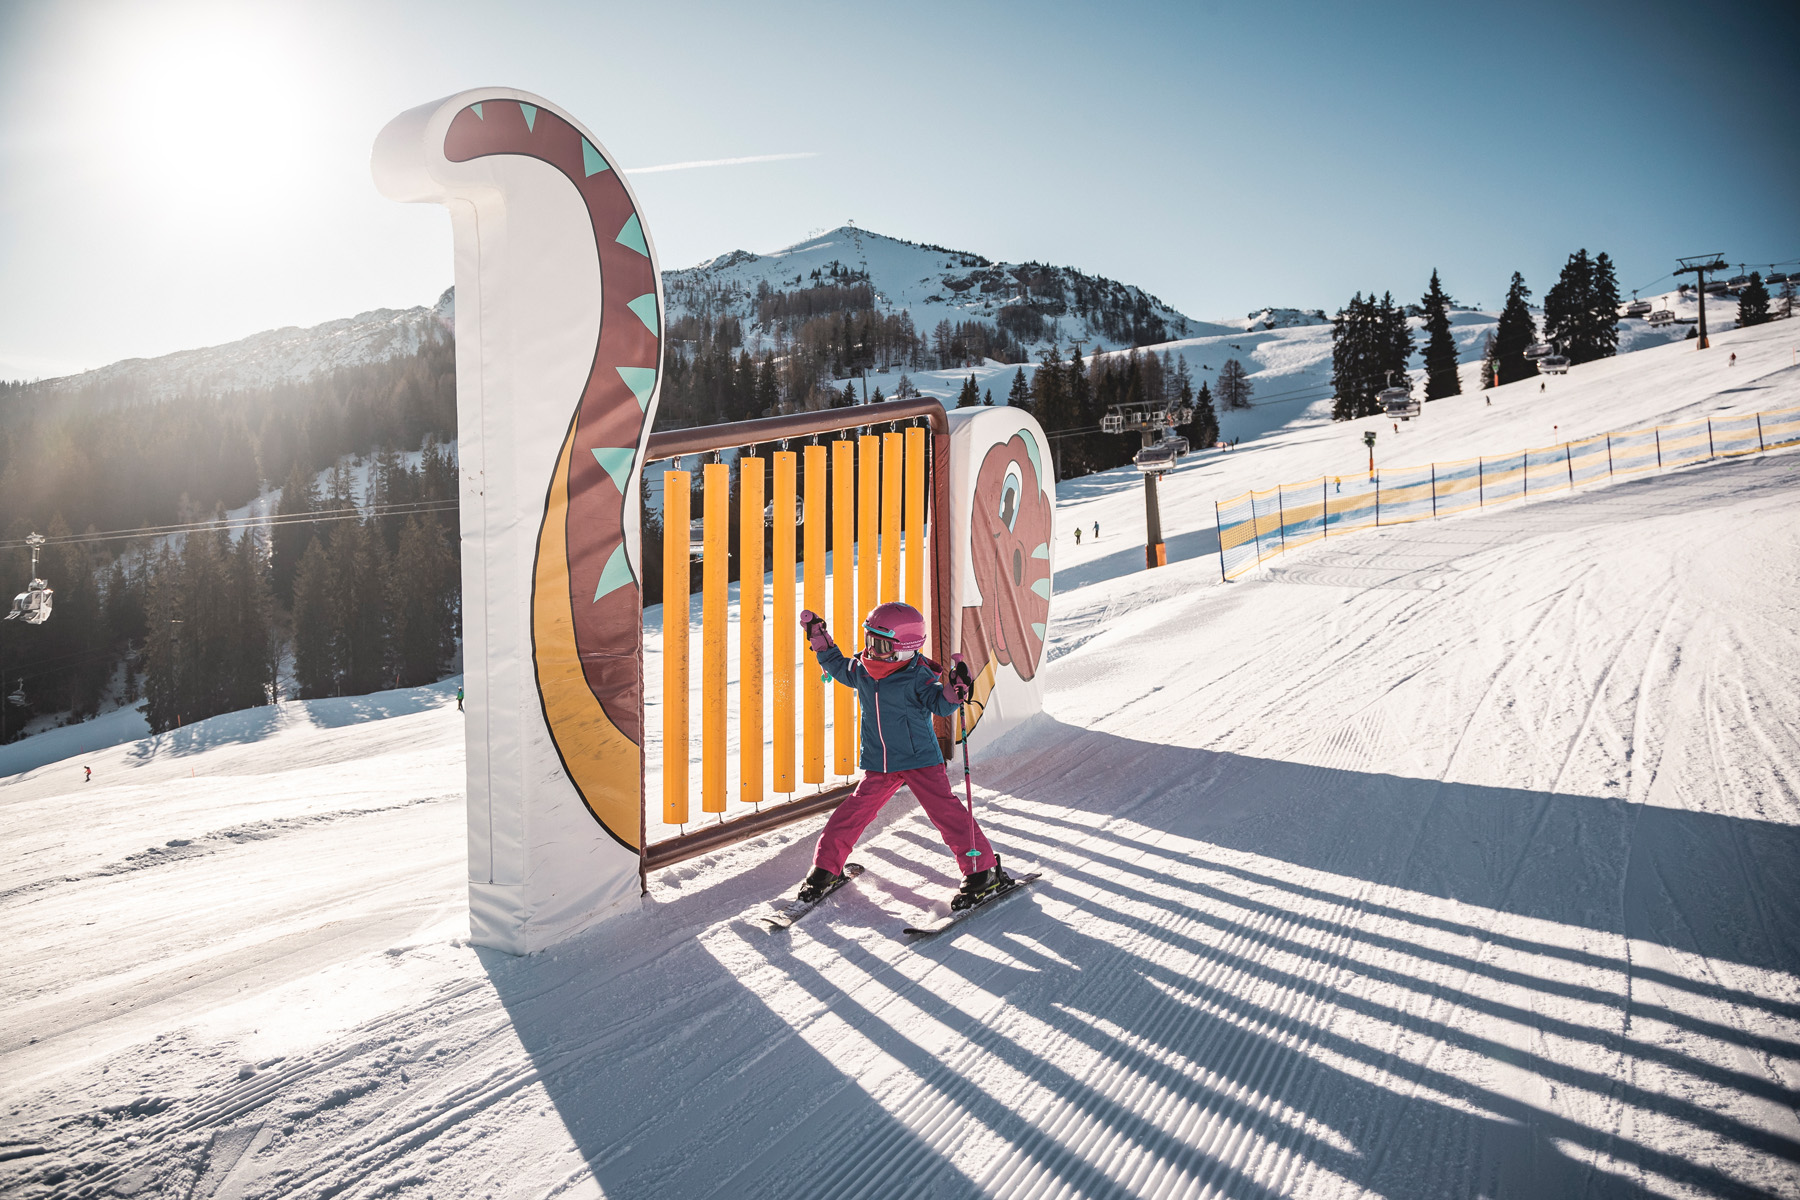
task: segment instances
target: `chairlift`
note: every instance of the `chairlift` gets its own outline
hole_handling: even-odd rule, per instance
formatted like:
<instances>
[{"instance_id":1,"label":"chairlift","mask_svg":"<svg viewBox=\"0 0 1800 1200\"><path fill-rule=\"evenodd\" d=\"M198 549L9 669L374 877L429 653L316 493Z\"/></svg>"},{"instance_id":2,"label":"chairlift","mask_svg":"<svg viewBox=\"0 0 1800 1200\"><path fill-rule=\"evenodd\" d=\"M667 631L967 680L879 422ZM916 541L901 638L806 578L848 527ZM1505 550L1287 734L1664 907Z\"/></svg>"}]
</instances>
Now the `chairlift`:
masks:
<instances>
[{"instance_id":1,"label":"chairlift","mask_svg":"<svg viewBox=\"0 0 1800 1200\"><path fill-rule=\"evenodd\" d=\"M1675 315L1672 311L1665 308L1656 310L1650 313L1646 319L1649 325L1654 328L1667 327L1675 322Z\"/></svg>"},{"instance_id":2,"label":"chairlift","mask_svg":"<svg viewBox=\"0 0 1800 1200\"><path fill-rule=\"evenodd\" d=\"M1553 354L1540 359L1537 365L1540 371L1546 374L1566 374L1571 364L1569 357L1559 354Z\"/></svg>"},{"instance_id":3,"label":"chairlift","mask_svg":"<svg viewBox=\"0 0 1800 1200\"><path fill-rule=\"evenodd\" d=\"M1726 291L1736 294L1748 288L1750 284L1750 277L1746 274L1740 274L1727 280L1724 286Z\"/></svg>"},{"instance_id":4,"label":"chairlift","mask_svg":"<svg viewBox=\"0 0 1800 1200\"><path fill-rule=\"evenodd\" d=\"M1173 449L1177 457L1184 455L1190 451L1190 444L1187 438L1171 434L1166 434L1158 441L1157 445L1169 447Z\"/></svg>"},{"instance_id":5,"label":"chairlift","mask_svg":"<svg viewBox=\"0 0 1800 1200\"><path fill-rule=\"evenodd\" d=\"M1177 453L1172 445L1157 443L1139 450L1134 457L1134 463L1138 471L1148 474L1162 473L1173 469L1177 464Z\"/></svg>"},{"instance_id":6,"label":"chairlift","mask_svg":"<svg viewBox=\"0 0 1800 1200\"><path fill-rule=\"evenodd\" d=\"M1101 416L1101 429L1104 434L1119 434L1124 432L1124 416L1119 413L1110 412Z\"/></svg>"},{"instance_id":7,"label":"chairlift","mask_svg":"<svg viewBox=\"0 0 1800 1200\"><path fill-rule=\"evenodd\" d=\"M1527 359L1538 360L1554 354L1555 350L1553 345L1546 341L1538 341L1530 344L1523 353Z\"/></svg>"},{"instance_id":8,"label":"chairlift","mask_svg":"<svg viewBox=\"0 0 1800 1200\"><path fill-rule=\"evenodd\" d=\"M8 702L21 707L26 707L29 703L28 699L22 688L22 679L16 682L14 691L7 696Z\"/></svg>"},{"instance_id":9,"label":"chairlift","mask_svg":"<svg viewBox=\"0 0 1800 1200\"><path fill-rule=\"evenodd\" d=\"M1787 283L1794 276L1784 272L1776 272L1772 271L1763 278L1766 285L1781 285Z\"/></svg>"},{"instance_id":10,"label":"chairlift","mask_svg":"<svg viewBox=\"0 0 1800 1200\"><path fill-rule=\"evenodd\" d=\"M1624 315L1628 318L1646 317L1651 311L1653 306L1650 301L1637 299L1634 294L1634 299L1624 307Z\"/></svg>"},{"instance_id":11,"label":"chairlift","mask_svg":"<svg viewBox=\"0 0 1800 1200\"><path fill-rule=\"evenodd\" d=\"M54 594L47 582L38 576L40 549L47 541L43 535L32 533L26 538L32 554L31 578L26 591L19 594L14 598L11 611L6 614L5 620L23 618L27 624L40 625L46 622L51 616Z\"/></svg>"},{"instance_id":12,"label":"chairlift","mask_svg":"<svg viewBox=\"0 0 1800 1200\"><path fill-rule=\"evenodd\" d=\"M1415 398L1410 387L1389 387L1378 393L1377 399L1387 417L1407 420L1422 413L1422 403Z\"/></svg>"}]
</instances>

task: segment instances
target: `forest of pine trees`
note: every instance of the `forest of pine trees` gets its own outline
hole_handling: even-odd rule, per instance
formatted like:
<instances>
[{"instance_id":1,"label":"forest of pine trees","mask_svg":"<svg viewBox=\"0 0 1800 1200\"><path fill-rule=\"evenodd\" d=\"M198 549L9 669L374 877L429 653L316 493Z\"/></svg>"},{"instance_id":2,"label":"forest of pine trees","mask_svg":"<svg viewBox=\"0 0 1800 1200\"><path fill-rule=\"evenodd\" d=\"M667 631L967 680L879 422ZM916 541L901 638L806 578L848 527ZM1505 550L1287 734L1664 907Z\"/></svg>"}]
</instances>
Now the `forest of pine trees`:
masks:
<instances>
[{"instance_id":1,"label":"forest of pine trees","mask_svg":"<svg viewBox=\"0 0 1800 1200\"><path fill-rule=\"evenodd\" d=\"M24 703L0 702L0 741L9 740L37 712L92 716L116 679L125 703L144 698L153 730L270 700L287 654L303 695L346 693L438 679L452 660L461 612L455 456L439 446L455 438L454 348L447 340L429 343L411 356L254 391L144 402L116 386L55 393L50 404L26 404L32 388L9 385L0 399L0 499L9 514L0 566L8 581L29 578L30 554L17 544L33 529L49 536L39 571L57 592L54 617L42 627L0 622L0 692L19 695ZM97 538L96 532L208 521L255 498L266 487L282 486L278 515L322 514L320 519L236 532L217 527L170 538ZM367 495L358 495L343 459L370 453ZM399 450L425 445L417 467L405 468ZM381 506L422 504L443 510L381 513ZM336 465L323 497L312 481Z\"/></svg>"},{"instance_id":2,"label":"forest of pine trees","mask_svg":"<svg viewBox=\"0 0 1800 1200\"><path fill-rule=\"evenodd\" d=\"M1061 479L1107 470L1132 462L1141 444L1139 433L1109 434L1099 432L1100 417L1113 405L1146 403L1158 406L1178 399L1183 403L1197 403L1187 362L1168 351L1159 354L1136 350L1095 356L1085 362L1078 351L1065 361L1054 347L1046 352L1030 384L1029 409L1051 437ZM1212 445L1218 438L1217 419L1208 393L1204 412L1197 411L1185 434L1195 448Z\"/></svg>"}]
</instances>

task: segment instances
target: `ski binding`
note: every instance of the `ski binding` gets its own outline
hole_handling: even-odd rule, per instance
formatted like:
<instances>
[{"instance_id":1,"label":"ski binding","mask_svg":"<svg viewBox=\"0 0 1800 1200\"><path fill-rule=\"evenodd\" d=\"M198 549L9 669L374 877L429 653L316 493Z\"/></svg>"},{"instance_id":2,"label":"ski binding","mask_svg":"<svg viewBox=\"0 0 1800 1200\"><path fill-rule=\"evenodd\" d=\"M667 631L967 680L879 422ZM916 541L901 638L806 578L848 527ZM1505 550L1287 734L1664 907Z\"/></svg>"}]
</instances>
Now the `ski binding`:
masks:
<instances>
[{"instance_id":1,"label":"ski binding","mask_svg":"<svg viewBox=\"0 0 1800 1200\"><path fill-rule=\"evenodd\" d=\"M1043 877L1040 871L1012 878L1009 884L1003 887L966 909L935 912L930 920L921 924L908 926L903 932L916 938L932 936L944 931L993 904L1031 885Z\"/></svg>"},{"instance_id":2,"label":"ski binding","mask_svg":"<svg viewBox=\"0 0 1800 1200\"><path fill-rule=\"evenodd\" d=\"M834 884L816 901L803 902L791 896L783 899L770 902L767 911L756 918L771 931L785 930L830 898L833 893L864 872L864 867L858 863L850 862L845 864L843 874L844 878Z\"/></svg>"}]
</instances>

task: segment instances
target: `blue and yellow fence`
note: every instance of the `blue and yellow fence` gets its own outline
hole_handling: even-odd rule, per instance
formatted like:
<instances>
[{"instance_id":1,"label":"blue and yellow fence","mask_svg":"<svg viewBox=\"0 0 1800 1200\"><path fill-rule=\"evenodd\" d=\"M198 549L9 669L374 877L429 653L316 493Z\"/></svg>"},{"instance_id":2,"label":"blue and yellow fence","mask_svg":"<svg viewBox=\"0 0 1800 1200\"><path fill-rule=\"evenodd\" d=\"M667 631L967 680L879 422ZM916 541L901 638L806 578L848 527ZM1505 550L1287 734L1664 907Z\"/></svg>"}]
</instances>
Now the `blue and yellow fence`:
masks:
<instances>
[{"instance_id":1,"label":"blue and yellow fence","mask_svg":"<svg viewBox=\"0 0 1800 1200\"><path fill-rule=\"evenodd\" d=\"M1429 519L1617 477L1800 445L1800 407L1606 434L1508 454L1335 476L1247 492L1215 505L1222 577L1230 580L1290 548L1357 530Z\"/></svg>"}]
</instances>

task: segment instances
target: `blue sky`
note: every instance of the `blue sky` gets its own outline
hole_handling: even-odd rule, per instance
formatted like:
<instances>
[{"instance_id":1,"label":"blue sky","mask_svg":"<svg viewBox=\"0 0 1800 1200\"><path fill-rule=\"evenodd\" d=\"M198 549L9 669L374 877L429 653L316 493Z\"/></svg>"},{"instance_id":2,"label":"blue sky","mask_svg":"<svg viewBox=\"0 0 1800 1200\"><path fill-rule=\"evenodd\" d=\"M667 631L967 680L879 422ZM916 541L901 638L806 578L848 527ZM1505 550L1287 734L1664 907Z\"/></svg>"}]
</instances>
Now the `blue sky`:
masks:
<instances>
[{"instance_id":1,"label":"blue sky","mask_svg":"<svg viewBox=\"0 0 1800 1200\"><path fill-rule=\"evenodd\" d=\"M627 167L773 155L809 156L644 174L634 180L666 269L735 249L771 250L851 219L871 230L1011 259L1060 262L1141 285L1201 319L1273 305L1334 309L1360 288L1416 298L1434 265L1457 298L1495 305L1516 268L1540 297L1574 248L1610 251L1626 288L1653 284L1679 255L1720 250L1735 264L1800 258L1800 143L1794 119L1800 22L1795 5L1077 4L746 5L616 4L42 3L0 5L0 378L44 376L432 298L451 280L447 217L438 209L384 202L368 180L372 137L397 111L473 85L532 89L576 113Z\"/></svg>"}]
</instances>

